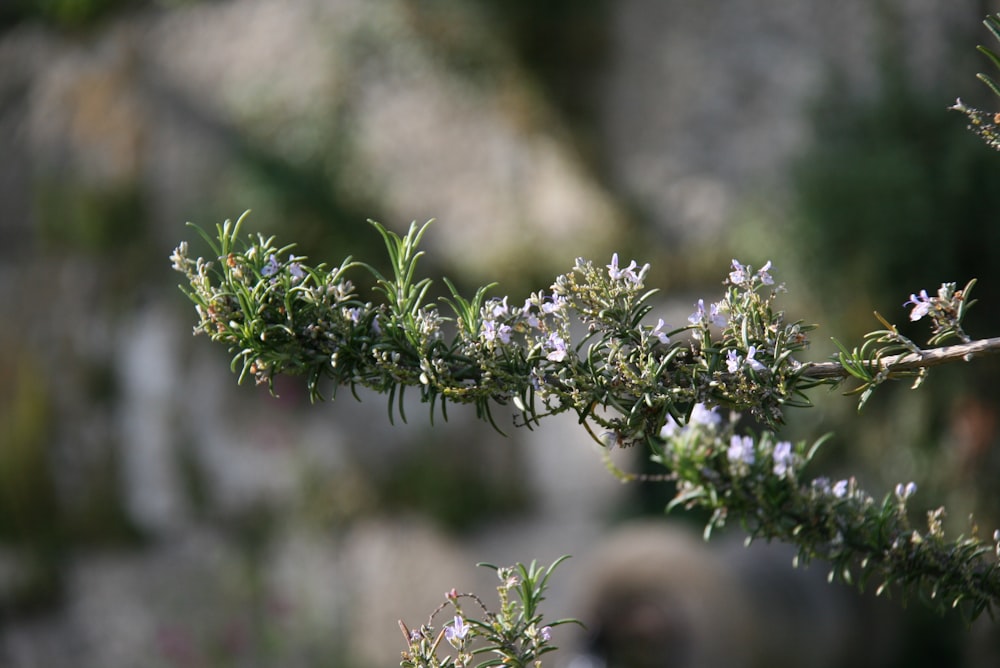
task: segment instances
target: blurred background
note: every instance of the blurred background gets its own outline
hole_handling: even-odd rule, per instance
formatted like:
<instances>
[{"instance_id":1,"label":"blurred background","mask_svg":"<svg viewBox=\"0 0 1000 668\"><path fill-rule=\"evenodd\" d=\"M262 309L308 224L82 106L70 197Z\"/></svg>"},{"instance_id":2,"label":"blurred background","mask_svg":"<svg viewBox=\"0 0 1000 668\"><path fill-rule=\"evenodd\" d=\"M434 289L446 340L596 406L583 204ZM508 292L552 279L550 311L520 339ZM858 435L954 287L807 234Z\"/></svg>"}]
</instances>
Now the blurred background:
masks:
<instances>
[{"instance_id":1,"label":"blurred background","mask_svg":"<svg viewBox=\"0 0 1000 668\"><path fill-rule=\"evenodd\" d=\"M974 106L998 108L974 74L989 67L973 46L992 40L980 21L1000 5L980 0L735 1L619 0L5 0L0 6L0 453L0 667L397 666L403 643L396 620L417 627L452 587L490 597L493 574L474 565L574 557L557 570L548 604L551 616L579 616L588 629L558 628L552 665L576 668L759 666L994 666L1000 664L1000 633L988 619L967 629L960 620L828 585L822 563L794 571L790 551L776 545L745 548L738 528L704 544L698 517L663 515L672 491L665 485L620 485L571 416L502 437L458 406L433 427L419 404L408 407L409 424L390 425L381 396L311 406L297 379L279 382L277 398L234 381L225 350L190 334L195 318L167 258L194 222L207 229L252 208L249 228L295 243L313 262L382 257L369 217L398 230L433 217L423 271L452 278L466 292L494 279L514 301L547 285L581 255L601 262L613 252L654 266L648 284L662 289L656 314L682 325L698 298L717 300L732 257L758 266L770 259L789 290L782 303L791 318L820 323L811 353L816 360L833 353L830 336L852 344L874 327L873 308L917 338L901 304L911 292L978 277L979 306L966 322L973 337L1000 334L1000 157L966 131L964 117L945 109L959 96ZM788 437L811 438L835 431L812 475L854 475L877 496L901 481L917 481L916 509L947 505L952 535L969 532L972 512L986 537L1000 524L997 365L987 361L935 372L918 393L901 386L882 389L860 417L839 391L817 394L816 408L790 416ZM644 452L618 452L621 466L643 469Z\"/></svg>"}]
</instances>

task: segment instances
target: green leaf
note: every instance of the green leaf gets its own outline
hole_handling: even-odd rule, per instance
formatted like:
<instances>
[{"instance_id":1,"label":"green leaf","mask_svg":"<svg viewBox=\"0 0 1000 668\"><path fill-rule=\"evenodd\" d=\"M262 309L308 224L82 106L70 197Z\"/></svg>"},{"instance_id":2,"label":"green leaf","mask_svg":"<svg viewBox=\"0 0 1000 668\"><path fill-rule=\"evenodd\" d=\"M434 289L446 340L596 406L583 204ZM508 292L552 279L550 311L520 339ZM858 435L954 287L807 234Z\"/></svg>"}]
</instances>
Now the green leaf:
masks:
<instances>
[{"instance_id":1,"label":"green leaf","mask_svg":"<svg viewBox=\"0 0 1000 668\"><path fill-rule=\"evenodd\" d=\"M983 73L978 73L976 76L979 80L986 84L996 95L1000 96L1000 85L990 77Z\"/></svg>"},{"instance_id":2,"label":"green leaf","mask_svg":"<svg viewBox=\"0 0 1000 668\"><path fill-rule=\"evenodd\" d=\"M983 23L998 41L1000 41L1000 14L996 14L994 15L989 15L984 19Z\"/></svg>"}]
</instances>

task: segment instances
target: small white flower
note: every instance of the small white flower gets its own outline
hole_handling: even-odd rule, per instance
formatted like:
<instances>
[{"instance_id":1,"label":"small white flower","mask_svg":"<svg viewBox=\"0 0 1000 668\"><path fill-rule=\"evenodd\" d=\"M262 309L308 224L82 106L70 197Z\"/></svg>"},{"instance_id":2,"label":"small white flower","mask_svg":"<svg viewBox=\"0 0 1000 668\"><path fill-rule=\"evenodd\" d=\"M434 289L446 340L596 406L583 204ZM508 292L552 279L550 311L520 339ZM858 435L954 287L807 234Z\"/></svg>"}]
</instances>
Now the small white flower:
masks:
<instances>
[{"instance_id":1,"label":"small white flower","mask_svg":"<svg viewBox=\"0 0 1000 668\"><path fill-rule=\"evenodd\" d=\"M672 415L668 415L665 423L659 433L660 438L665 440L673 436L680 431L681 428Z\"/></svg>"},{"instance_id":2,"label":"small white flower","mask_svg":"<svg viewBox=\"0 0 1000 668\"><path fill-rule=\"evenodd\" d=\"M689 424L699 424L712 427L717 426L721 423L722 416L718 414L717 407L708 408L704 403L697 403L693 408L689 420Z\"/></svg>"},{"instance_id":3,"label":"small white flower","mask_svg":"<svg viewBox=\"0 0 1000 668\"><path fill-rule=\"evenodd\" d=\"M746 436L732 435L730 446L727 451L727 456L730 462L735 463L742 463L748 465L752 465L755 460L754 444L751 436Z\"/></svg>"},{"instance_id":4,"label":"small white flower","mask_svg":"<svg viewBox=\"0 0 1000 668\"><path fill-rule=\"evenodd\" d=\"M773 469L774 474L779 477L784 477L791 469L794 462L794 457L791 443L787 441L781 441L776 444L774 448L773 455L774 464Z\"/></svg>"}]
</instances>

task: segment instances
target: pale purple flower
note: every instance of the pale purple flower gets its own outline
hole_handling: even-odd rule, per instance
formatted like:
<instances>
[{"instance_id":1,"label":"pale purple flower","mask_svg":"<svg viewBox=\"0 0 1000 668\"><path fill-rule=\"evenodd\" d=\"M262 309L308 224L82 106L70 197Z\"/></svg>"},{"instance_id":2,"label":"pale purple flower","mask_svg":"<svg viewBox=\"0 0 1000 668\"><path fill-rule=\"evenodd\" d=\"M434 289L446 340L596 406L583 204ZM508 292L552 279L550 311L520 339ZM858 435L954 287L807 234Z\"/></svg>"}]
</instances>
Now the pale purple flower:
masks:
<instances>
[{"instance_id":1,"label":"pale purple flower","mask_svg":"<svg viewBox=\"0 0 1000 668\"><path fill-rule=\"evenodd\" d=\"M498 338L505 344L510 342L510 333L511 329L509 325L502 324L498 327L494 321L490 320L484 320L481 334L483 339L488 343L492 343Z\"/></svg>"},{"instance_id":2,"label":"pale purple flower","mask_svg":"<svg viewBox=\"0 0 1000 668\"><path fill-rule=\"evenodd\" d=\"M741 358L735 350L729 350L727 353L727 357L726 361L727 367L729 373L737 373L741 363Z\"/></svg>"},{"instance_id":3,"label":"pale purple flower","mask_svg":"<svg viewBox=\"0 0 1000 668\"><path fill-rule=\"evenodd\" d=\"M466 636L471 628L460 616L456 615L452 624L445 627L445 635L447 640L454 645L456 644L456 640L460 643Z\"/></svg>"},{"instance_id":4,"label":"pale purple flower","mask_svg":"<svg viewBox=\"0 0 1000 668\"><path fill-rule=\"evenodd\" d=\"M521 315L530 327L534 328L538 328L540 324L538 317L532 310L533 305L530 299L526 299L521 310Z\"/></svg>"},{"instance_id":5,"label":"pale purple flower","mask_svg":"<svg viewBox=\"0 0 1000 668\"><path fill-rule=\"evenodd\" d=\"M345 313L350 321L355 324L359 323L361 317L362 311L360 307L353 307L345 309Z\"/></svg>"},{"instance_id":6,"label":"pale purple flower","mask_svg":"<svg viewBox=\"0 0 1000 668\"><path fill-rule=\"evenodd\" d=\"M566 297L558 294L553 294L550 301L546 301L541 306L542 312L549 314L558 313L565 306L568 301Z\"/></svg>"},{"instance_id":7,"label":"pale purple flower","mask_svg":"<svg viewBox=\"0 0 1000 668\"><path fill-rule=\"evenodd\" d=\"M752 276L749 265L742 265L736 259L732 259L732 270L729 275L729 281L734 285L742 285L746 283L750 283ZM756 273L756 277L760 280L763 285L773 285L774 281L769 271L772 265L771 261L767 261L763 267Z\"/></svg>"},{"instance_id":8,"label":"pale purple flower","mask_svg":"<svg viewBox=\"0 0 1000 668\"><path fill-rule=\"evenodd\" d=\"M745 359L734 350L727 351L726 365L729 373L736 373L739 369L745 365L749 366L755 371L760 372L765 371L767 367L755 358L757 350L755 346L750 346Z\"/></svg>"},{"instance_id":9,"label":"pale purple flower","mask_svg":"<svg viewBox=\"0 0 1000 668\"><path fill-rule=\"evenodd\" d=\"M492 299L492 316L498 318L509 314L509 309L507 301L508 297L505 296L502 300Z\"/></svg>"},{"instance_id":10,"label":"pale purple flower","mask_svg":"<svg viewBox=\"0 0 1000 668\"><path fill-rule=\"evenodd\" d=\"M659 433L660 438L667 439L675 435L681 428L672 415L668 414L667 418Z\"/></svg>"},{"instance_id":11,"label":"pale purple flower","mask_svg":"<svg viewBox=\"0 0 1000 668\"><path fill-rule=\"evenodd\" d=\"M769 271L772 265L770 260L765 263L765 265L758 270L757 275L760 279L763 285L773 285L774 281L772 276L770 275Z\"/></svg>"},{"instance_id":12,"label":"pale purple flower","mask_svg":"<svg viewBox=\"0 0 1000 668\"><path fill-rule=\"evenodd\" d=\"M644 280L644 279L650 268L650 264L646 263L636 272L630 269L628 278L636 287L641 286Z\"/></svg>"},{"instance_id":13,"label":"pale purple flower","mask_svg":"<svg viewBox=\"0 0 1000 668\"><path fill-rule=\"evenodd\" d=\"M266 265L261 270L261 275L265 277L269 277L279 272L280 266L274 254L271 254Z\"/></svg>"},{"instance_id":14,"label":"pale purple flower","mask_svg":"<svg viewBox=\"0 0 1000 668\"><path fill-rule=\"evenodd\" d=\"M904 501L917 492L917 486L914 482L910 482L905 485L901 483L896 485L895 492L896 496L900 501Z\"/></svg>"},{"instance_id":15,"label":"pale purple flower","mask_svg":"<svg viewBox=\"0 0 1000 668\"><path fill-rule=\"evenodd\" d=\"M495 322L491 320L485 320L482 324L481 336L488 343L496 340L497 336L497 327Z\"/></svg>"},{"instance_id":16,"label":"pale purple flower","mask_svg":"<svg viewBox=\"0 0 1000 668\"><path fill-rule=\"evenodd\" d=\"M732 261L732 266L733 270L730 272L729 277L730 282L735 285L740 285L748 281L750 277L745 266L741 264L734 258Z\"/></svg>"},{"instance_id":17,"label":"pale purple flower","mask_svg":"<svg viewBox=\"0 0 1000 668\"><path fill-rule=\"evenodd\" d=\"M693 408L686 425L700 425L712 428L717 427L721 422L721 417L718 413L716 407L709 408L703 403L697 403ZM659 433L661 438L666 439L674 436L684 430L669 413L665 422Z\"/></svg>"},{"instance_id":18,"label":"pale purple flower","mask_svg":"<svg viewBox=\"0 0 1000 668\"><path fill-rule=\"evenodd\" d=\"M822 476L812 480L812 488L823 494L830 494L832 490L831 487L829 478Z\"/></svg>"},{"instance_id":19,"label":"pale purple flower","mask_svg":"<svg viewBox=\"0 0 1000 668\"><path fill-rule=\"evenodd\" d=\"M732 435L730 446L727 451L727 456L730 462L735 463L742 463L748 465L752 465L755 460L755 456L753 440L750 436L746 436Z\"/></svg>"},{"instance_id":20,"label":"pale purple flower","mask_svg":"<svg viewBox=\"0 0 1000 668\"><path fill-rule=\"evenodd\" d=\"M689 424L702 425L712 427L718 426L721 422L721 415L718 414L717 407L708 408L704 403L697 403L693 408L689 420Z\"/></svg>"},{"instance_id":21,"label":"pale purple flower","mask_svg":"<svg viewBox=\"0 0 1000 668\"><path fill-rule=\"evenodd\" d=\"M618 254L614 253L612 257L611 264L607 265L609 276L612 280L620 280L626 277L630 272L634 272L634 270L637 265L634 259L626 269L619 269L619 261Z\"/></svg>"},{"instance_id":22,"label":"pale purple flower","mask_svg":"<svg viewBox=\"0 0 1000 668\"><path fill-rule=\"evenodd\" d=\"M846 496L848 489L848 480L840 480L833 485L832 492L835 497L839 498L843 498Z\"/></svg>"},{"instance_id":23,"label":"pale purple flower","mask_svg":"<svg viewBox=\"0 0 1000 668\"><path fill-rule=\"evenodd\" d=\"M766 366L755 359L754 360L757 350L755 346L750 346L747 352L747 356L745 362L748 365L755 371L760 372L766 370Z\"/></svg>"},{"instance_id":24,"label":"pale purple flower","mask_svg":"<svg viewBox=\"0 0 1000 668\"><path fill-rule=\"evenodd\" d=\"M551 351L546 355L546 359L551 361L560 362L566 359L568 353L565 341L555 333L551 333L544 346Z\"/></svg>"},{"instance_id":25,"label":"pale purple flower","mask_svg":"<svg viewBox=\"0 0 1000 668\"><path fill-rule=\"evenodd\" d=\"M540 631L540 636L544 642L549 642L551 639L551 626L544 626Z\"/></svg>"},{"instance_id":26,"label":"pale purple flower","mask_svg":"<svg viewBox=\"0 0 1000 668\"><path fill-rule=\"evenodd\" d=\"M779 477L784 477L791 468L794 460L791 443L787 441L781 441L775 445L773 453L773 459L774 463L773 470L774 474Z\"/></svg>"},{"instance_id":27,"label":"pale purple flower","mask_svg":"<svg viewBox=\"0 0 1000 668\"><path fill-rule=\"evenodd\" d=\"M703 322L705 317L704 301L703 299L699 299L696 305L696 311L688 317L688 321L694 326Z\"/></svg>"},{"instance_id":28,"label":"pale purple flower","mask_svg":"<svg viewBox=\"0 0 1000 668\"><path fill-rule=\"evenodd\" d=\"M910 321L916 321L927 315L932 307L933 303L925 290L921 290L919 295L911 294L909 300L902 305L913 305L910 315Z\"/></svg>"},{"instance_id":29,"label":"pale purple flower","mask_svg":"<svg viewBox=\"0 0 1000 668\"><path fill-rule=\"evenodd\" d=\"M714 303L710 305L708 311L706 311L703 299L699 299L696 305L696 311L688 317L688 321L695 326L702 323L706 323L720 327L724 327L727 322L725 316L720 313L720 307L719 303Z\"/></svg>"},{"instance_id":30,"label":"pale purple flower","mask_svg":"<svg viewBox=\"0 0 1000 668\"><path fill-rule=\"evenodd\" d=\"M637 264L633 259L628 266L623 269L619 267L618 253L613 253L611 264L607 265L609 276L612 280L624 280L637 286L641 284L644 276L649 269L649 264L645 265L636 272Z\"/></svg>"},{"instance_id":31,"label":"pale purple flower","mask_svg":"<svg viewBox=\"0 0 1000 668\"><path fill-rule=\"evenodd\" d=\"M650 334L655 337L663 344L668 344L670 341L669 336L662 330L665 325L664 319L660 318L657 323L656 327L651 330Z\"/></svg>"},{"instance_id":32,"label":"pale purple flower","mask_svg":"<svg viewBox=\"0 0 1000 668\"><path fill-rule=\"evenodd\" d=\"M289 271L294 278L301 279L305 277L305 272L301 266L298 262L294 260L294 258L291 254L289 257Z\"/></svg>"}]
</instances>

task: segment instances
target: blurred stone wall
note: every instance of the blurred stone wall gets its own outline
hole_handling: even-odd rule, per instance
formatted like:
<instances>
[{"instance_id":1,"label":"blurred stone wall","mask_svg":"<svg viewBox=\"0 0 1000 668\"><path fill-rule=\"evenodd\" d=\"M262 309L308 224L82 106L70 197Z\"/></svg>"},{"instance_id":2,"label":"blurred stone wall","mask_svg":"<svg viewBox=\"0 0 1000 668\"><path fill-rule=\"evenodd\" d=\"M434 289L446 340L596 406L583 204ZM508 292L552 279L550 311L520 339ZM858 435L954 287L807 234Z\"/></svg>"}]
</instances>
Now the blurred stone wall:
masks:
<instances>
[{"instance_id":1,"label":"blurred stone wall","mask_svg":"<svg viewBox=\"0 0 1000 668\"><path fill-rule=\"evenodd\" d=\"M518 54L488 3L337 0L230 0L137 6L70 30L31 20L10 25L0 38L0 275L0 564L0 666L394 666L402 647L395 620L418 624L451 587L491 592L490 574L473 565L578 555L563 567L549 601L554 618L600 609L601 573L614 580L618 544L603 532L627 507L628 490L607 474L596 450L570 417L501 437L456 407L448 424L429 425L422 405L408 405L409 424L389 425L382 397L342 395L331 405L310 406L296 383L279 383L277 399L254 387L236 388L223 351L189 335L194 313L175 288L167 257L177 241L196 238L184 221L211 227L252 207L252 229L297 242L317 261L380 251L366 216L396 228L433 217L426 271L445 271L464 286L500 279L502 290L537 289L580 256L599 258L626 247L696 270L692 257L726 257L727 233L747 200L782 196L782 164L810 135L803 111L836 65L859 87L871 86L878 3L698 3L628 0L604 6L603 65L586 77L590 136L585 138ZM747 583L725 578L748 558L733 550L716 553L683 535L663 538L653 531L651 560L669 572L675 547L702 568L689 582L715 586L690 616L691 590L671 594L681 605L649 608L691 628L690 660L648 665L757 665L797 665L799 650L749 643L745 652L712 654L710 625L723 608L738 633L778 633L733 610L755 604ZM936 66L952 32L969 33L985 12L978 2L892 2L915 42L913 69L937 86ZM864 638L843 616L839 592L809 588L831 620L817 628L825 644ZM564 663L585 666L593 639L566 633ZM692 299L683 295L661 308L682 320ZM671 276L685 286L704 279Z\"/></svg>"},{"instance_id":2,"label":"blurred stone wall","mask_svg":"<svg viewBox=\"0 0 1000 668\"><path fill-rule=\"evenodd\" d=\"M838 80L847 94L871 95L880 84L879 73L888 39L896 37L909 73L929 92L940 94L942 107L976 87L964 72L955 70L956 52L984 39L979 23L992 4L966 0L945 3L928 0L909 2L722 2L692 3L681 0L632 0L614 4L615 47L610 54L598 113L612 181L664 231L665 239L683 246L718 242L747 204L780 203L788 196L784 166L813 138L808 113L826 88Z\"/></svg>"}]
</instances>

